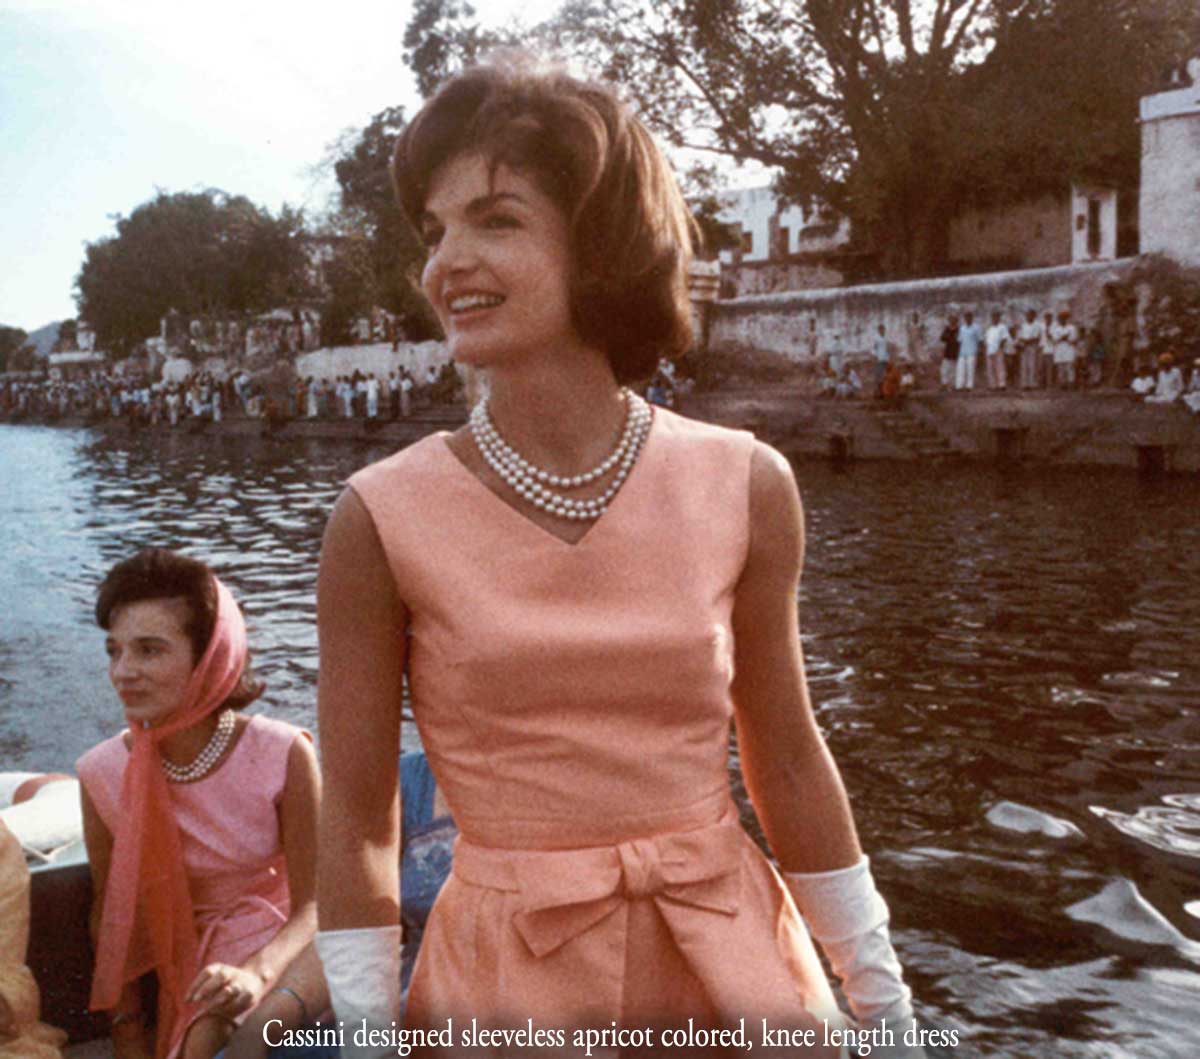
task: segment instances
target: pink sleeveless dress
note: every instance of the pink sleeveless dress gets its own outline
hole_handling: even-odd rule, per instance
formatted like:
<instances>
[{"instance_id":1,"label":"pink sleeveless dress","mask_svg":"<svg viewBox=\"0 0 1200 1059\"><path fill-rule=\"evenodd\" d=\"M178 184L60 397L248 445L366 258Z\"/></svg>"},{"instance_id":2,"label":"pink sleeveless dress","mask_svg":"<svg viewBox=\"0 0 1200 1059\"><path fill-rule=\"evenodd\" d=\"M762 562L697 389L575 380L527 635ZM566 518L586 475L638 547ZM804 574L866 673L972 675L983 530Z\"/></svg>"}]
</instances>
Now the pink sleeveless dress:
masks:
<instances>
[{"instance_id":1,"label":"pink sleeveless dress","mask_svg":"<svg viewBox=\"0 0 1200 1059\"><path fill-rule=\"evenodd\" d=\"M267 944L287 921L290 909L286 866L277 813L285 785L290 747L297 737L311 738L306 732L284 722L259 715L251 717L234 748L219 769L195 783L168 785L179 828L200 945L201 965L214 961L241 965ZM77 772L103 823L114 834L121 809L121 787L129 753L120 734L93 747L76 762ZM175 1055L191 1020L189 1011L183 1011L172 1030L170 1055Z\"/></svg>"},{"instance_id":2,"label":"pink sleeveless dress","mask_svg":"<svg viewBox=\"0 0 1200 1059\"><path fill-rule=\"evenodd\" d=\"M658 408L647 443L613 504L578 543L567 544L526 519L478 481L437 434L359 472L349 482L372 516L410 615L409 677L414 713L429 761L460 829L453 871L430 916L409 995L406 1024L438 1029L453 1017L456 1034L469 1024L563 1029L565 1054L578 1027L737 1027L742 1019L759 1055L762 1018L773 1027L816 1028L817 1043L805 1056L837 1055L822 1046L820 1019L841 1020L808 934L776 873L738 823L726 767L733 702L732 603L747 553L751 435L697 423ZM543 1045L529 1055L555 1054Z\"/></svg>"}]
</instances>

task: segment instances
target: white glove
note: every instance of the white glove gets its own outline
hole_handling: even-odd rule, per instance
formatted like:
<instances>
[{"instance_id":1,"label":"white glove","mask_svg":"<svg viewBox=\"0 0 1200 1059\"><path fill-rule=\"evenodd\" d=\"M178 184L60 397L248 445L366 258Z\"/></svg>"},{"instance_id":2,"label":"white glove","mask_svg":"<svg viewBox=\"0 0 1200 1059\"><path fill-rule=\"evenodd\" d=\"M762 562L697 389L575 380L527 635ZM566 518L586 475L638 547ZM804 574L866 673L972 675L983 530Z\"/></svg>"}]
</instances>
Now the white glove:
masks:
<instances>
[{"instance_id":1,"label":"white glove","mask_svg":"<svg viewBox=\"0 0 1200 1059\"><path fill-rule=\"evenodd\" d=\"M388 1031L389 1040L401 1021L401 996L400 983L402 926L395 926L318 931L313 941L323 966L332 1008L338 1021L342 1023L343 1041L341 1052L343 1059L372 1059L376 1056L395 1055L395 1046L364 1047L355 1043L355 1032L361 1035L364 1019L367 1028Z\"/></svg>"},{"instance_id":2,"label":"white glove","mask_svg":"<svg viewBox=\"0 0 1200 1059\"><path fill-rule=\"evenodd\" d=\"M783 877L813 937L819 942L839 980L852 1013L861 1028L868 1031L884 1020L894 1037L894 1047L874 1047L871 1053L879 1059L924 1059L924 1049L904 1044L904 1033L914 1024L910 989L903 983L902 970L888 936L888 907L876 888L869 867L869 860L864 856L857 864L845 869L816 873L783 873Z\"/></svg>"}]
</instances>

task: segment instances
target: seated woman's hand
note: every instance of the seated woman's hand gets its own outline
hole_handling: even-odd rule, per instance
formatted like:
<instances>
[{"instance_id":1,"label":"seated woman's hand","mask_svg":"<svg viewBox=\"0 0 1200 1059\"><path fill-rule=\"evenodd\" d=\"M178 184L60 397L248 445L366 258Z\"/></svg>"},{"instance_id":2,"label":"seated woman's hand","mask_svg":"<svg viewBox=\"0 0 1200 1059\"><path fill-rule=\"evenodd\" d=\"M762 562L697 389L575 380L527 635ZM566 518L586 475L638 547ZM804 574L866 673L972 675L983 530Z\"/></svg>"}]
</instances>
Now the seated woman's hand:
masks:
<instances>
[{"instance_id":1,"label":"seated woman's hand","mask_svg":"<svg viewBox=\"0 0 1200 1059\"><path fill-rule=\"evenodd\" d=\"M220 963L211 963L203 968L193 982L188 994L189 1002L203 1005L209 1013L232 1019L253 1008L261 1000L266 988L266 982L259 974L241 967Z\"/></svg>"}]
</instances>

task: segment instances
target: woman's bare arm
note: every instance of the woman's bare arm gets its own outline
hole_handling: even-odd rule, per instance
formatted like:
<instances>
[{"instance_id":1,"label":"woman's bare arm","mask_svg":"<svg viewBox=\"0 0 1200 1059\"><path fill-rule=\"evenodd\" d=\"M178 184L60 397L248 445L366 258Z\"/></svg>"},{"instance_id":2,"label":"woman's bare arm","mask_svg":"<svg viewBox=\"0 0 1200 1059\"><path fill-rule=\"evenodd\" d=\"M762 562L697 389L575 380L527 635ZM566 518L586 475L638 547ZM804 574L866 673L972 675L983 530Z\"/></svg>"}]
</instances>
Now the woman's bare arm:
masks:
<instances>
[{"instance_id":1,"label":"woman's bare arm","mask_svg":"<svg viewBox=\"0 0 1200 1059\"><path fill-rule=\"evenodd\" d=\"M398 925L399 921L399 800L397 779L407 611L398 596L378 533L361 499L348 488L337 501L325 533L318 577L318 627L320 650L318 692L323 798L318 841L317 894L321 930Z\"/></svg>"},{"instance_id":2,"label":"woman's bare arm","mask_svg":"<svg viewBox=\"0 0 1200 1059\"><path fill-rule=\"evenodd\" d=\"M287 866L290 903L289 919L270 941L239 968L212 963L201 970L189 988L191 1002L211 1005L211 1010L229 1017L236 1016L260 1002L266 991L310 942L316 928L315 876L317 820L320 802L320 780L315 752L310 741L302 736L294 739L289 749L285 782L278 812L281 837Z\"/></svg>"},{"instance_id":3,"label":"woman's bare arm","mask_svg":"<svg viewBox=\"0 0 1200 1059\"><path fill-rule=\"evenodd\" d=\"M750 512L751 538L748 558L736 591L733 619L736 673L733 686L740 757L747 788L771 847L784 870L800 872L824 871L851 866L862 856L841 777L816 725L806 684L799 635L796 593L804 555L803 512L791 468L777 452L759 443L752 458Z\"/></svg>"}]
</instances>

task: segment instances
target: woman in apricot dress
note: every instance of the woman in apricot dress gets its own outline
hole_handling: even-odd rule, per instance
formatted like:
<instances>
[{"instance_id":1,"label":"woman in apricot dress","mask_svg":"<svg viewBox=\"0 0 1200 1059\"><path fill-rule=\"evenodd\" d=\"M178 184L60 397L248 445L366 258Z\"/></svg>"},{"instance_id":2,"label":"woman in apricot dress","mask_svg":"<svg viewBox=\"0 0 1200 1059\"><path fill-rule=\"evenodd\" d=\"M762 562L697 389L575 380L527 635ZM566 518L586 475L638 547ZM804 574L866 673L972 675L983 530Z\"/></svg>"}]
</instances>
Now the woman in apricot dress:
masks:
<instances>
[{"instance_id":1,"label":"woman in apricot dress","mask_svg":"<svg viewBox=\"0 0 1200 1059\"><path fill-rule=\"evenodd\" d=\"M455 1055L474 1052L459 1034L475 1025L516 1031L506 1054L575 1054L574 1029L622 1032L592 1054L614 1055L642 1044L632 1030L747 1031L761 1053L761 1024L816 1034L806 1055L834 1056L821 1031L842 1024L809 935L822 938L857 1018L888 1018L901 1033L912 1010L886 932L887 913L860 852L842 785L811 715L800 658L795 593L803 547L800 505L788 464L748 434L707 426L649 406L626 386L689 347L686 277L690 229L675 182L649 135L607 88L511 61L467 71L444 86L400 138L392 168L400 203L430 248L422 281L456 361L486 371L491 393L459 432L435 435L353 476L327 527L318 586L321 740L325 787L318 874L321 955L339 1019L385 1027L398 1017L395 759L404 673L428 758L461 832L451 876L433 909L415 970L404 1025L415 1031L454 1028ZM745 778L786 883L739 826L726 768L730 723L736 724Z\"/></svg>"}]
</instances>

